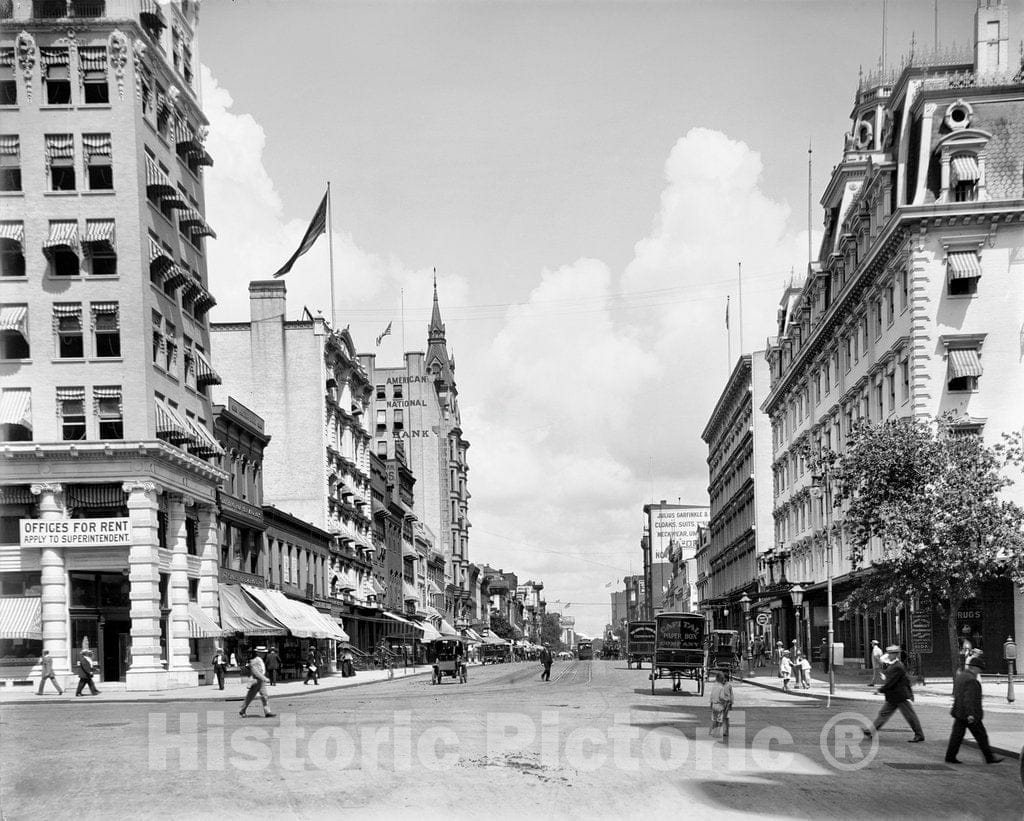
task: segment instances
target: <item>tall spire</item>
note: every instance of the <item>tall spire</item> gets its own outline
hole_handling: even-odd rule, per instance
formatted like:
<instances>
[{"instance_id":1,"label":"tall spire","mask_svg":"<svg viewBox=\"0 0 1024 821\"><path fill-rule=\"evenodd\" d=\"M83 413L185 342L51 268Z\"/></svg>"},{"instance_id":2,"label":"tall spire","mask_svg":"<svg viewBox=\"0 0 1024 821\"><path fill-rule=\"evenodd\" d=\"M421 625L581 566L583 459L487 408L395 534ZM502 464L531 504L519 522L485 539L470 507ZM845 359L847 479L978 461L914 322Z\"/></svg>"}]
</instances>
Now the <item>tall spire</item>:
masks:
<instances>
[{"instance_id":1,"label":"tall spire","mask_svg":"<svg viewBox=\"0 0 1024 821\"><path fill-rule=\"evenodd\" d=\"M445 326L441 318L437 286L436 267L433 276L433 303L431 320L428 330L428 348L426 358L426 365L428 372L435 373L447 383L454 383L454 367L447 349L445 333Z\"/></svg>"}]
</instances>

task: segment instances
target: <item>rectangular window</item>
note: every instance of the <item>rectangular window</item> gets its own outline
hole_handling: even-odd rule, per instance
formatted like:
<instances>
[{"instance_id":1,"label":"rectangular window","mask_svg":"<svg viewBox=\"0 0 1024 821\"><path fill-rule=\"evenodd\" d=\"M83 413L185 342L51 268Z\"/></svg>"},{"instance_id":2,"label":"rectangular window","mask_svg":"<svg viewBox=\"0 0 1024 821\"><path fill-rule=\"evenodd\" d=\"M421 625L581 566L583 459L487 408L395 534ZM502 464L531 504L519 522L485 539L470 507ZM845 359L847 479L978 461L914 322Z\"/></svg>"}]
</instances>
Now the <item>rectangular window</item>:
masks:
<instances>
[{"instance_id":1,"label":"rectangular window","mask_svg":"<svg viewBox=\"0 0 1024 821\"><path fill-rule=\"evenodd\" d=\"M0 191L22 191L22 185L20 159L20 137L16 135L0 135Z\"/></svg>"},{"instance_id":2,"label":"rectangular window","mask_svg":"<svg viewBox=\"0 0 1024 821\"><path fill-rule=\"evenodd\" d=\"M386 412L385 410L377 410L376 415L376 427L377 431L383 431L387 429Z\"/></svg>"},{"instance_id":3,"label":"rectangular window","mask_svg":"<svg viewBox=\"0 0 1024 821\"><path fill-rule=\"evenodd\" d=\"M163 324L163 319L160 313L152 311L152 362L157 365L162 365L162 355L164 347Z\"/></svg>"},{"instance_id":4,"label":"rectangular window","mask_svg":"<svg viewBox=\"0 0 1024 821\"><path fill-rule=\"evenodd\" d=\"M94 403L100 440L119 440L124 438L122 394L120 386L108 386L102 387L96 386L94 390Z\"/></svg>"},{"instance_id":5,"label":"rectangular window","mask_svg":"<svg viewBox=\"0 0 1024 821\"><path fill-rule=\"evenodd\" d=\"M87 258L89 273L93 276L115 276L117 272L117 259L114 242L114 220L87 220L85 237L83 241L83 250Z\"/></svg>"},{"instance_id":6,"label":"rectangular window","mask_svg":"<svg viewBox=\"0 0 1024 821\"><path fill-rule=\"evenodd\" d=\"M91 306L94 334L95 355L99 358L120 357L121 353L119 325L119 308L117 302L92 302Z\"/></svg>"},{"instance_id":7,"label":"rectangular window","mask_svg":"<svg viewBox=\"0 0 1024 821\"><path fill-rule=\"evenodd\" d=\"M167 373L173 376L177 376L177 347L176 326L169 321L165 321L165 342L164 351L165 355L164 362Z\"/></svg>"},{"instance_id":8,"label":"rectangular window","mask_svg":"<svg viewBox=\"0 0 1024 821\"><path fill-rule=\"evenodd\" d=\"M168 136L170 119L172 111L170 102L167 97L165 89L158 85L156 96L156 128L159 135L166 139Z\"/></svg>"},{"instance_id":9,"label":"rectangular window","mask_svg":"<svg viewBox=\"0 0 1024 821\"><path fill-rule=\"evenodd\" d=\"M25 276L24 233L24 224L19 221L2 221L0 225L0 276L7 276L20 277Z\"/></svg>"},{"instance_id":10,"label":"rectangular window","mask_svg":"<svg viewBox=\"0 0 1024 821\"><path fill-rule=\"evenodd\" d=\"M982 370L978 348L949 349L947 356L948 362L947 387L950 392L968 392L977 390Z\"/></svg>"},{"instance_id":11,"label":"rectangular window","mask_svg":"<svg viewBox=\"0 0 1024 821\"><path fill-rule=\"evenodd\" d=\"M58 303L53 306L57 354L57 358L84 358L84 344L82 322L82 309L79 303Z\"/></svg>"},{"instance_id":12,"label":"rectangular window","mask_svg":"<svg viewBox=\"0 0 1024 821\"><path fill-rule=\"evenodd\" d=\"M386 394L385 385L380 384L375 386L376 394L376 399L381 400L386 400Z\"/></svg>"},{"instance_id":13,"label":"rectangular window","mask_svg":"<svg viewBox=\"0 0 1024 821\"><path fill-rule=\"evenodd\" d=\"M144 119L151 120L153 113L153 85L152 78L147 70L141 69L139 73L140 77L140 84L142 112Z\"/></svg>"},{"instance_id":14,"label":"rectangular window","mask_svg":"<svg viewBox=\"0 0 1024 821\"><path fill-rule=\"evenodd\" d=\"M0 359L7 360L30 359L30 348L27 329L28 308L27 304L2 304L0 308Z\"/></svg>"},{"instance_id":15,"label":"rectangular window","mask_svg":"<svg viewBox=\"0 0 1024 821\"><path fill-rule=\"evenodd\" d=\"M881 421L884 417L884 396L882 384L880 382L875 385L875 407L877 414L877 419Z\"/></svg>"},{"instance_id":16,"label":"rectangular window","mask_svg":"<svg viewBox=\"0 0 1024 821\"><path fill-rule=\"evenodd\" d=\"M910 380L909 361L905 358L900 364L902 387L902 393L901 398L904 403L908 401L910 397Z\"/></svg>"},{"instance_id":17,"label":"rectangular window","mask_svg":"<svg viewBox=\"0 0 1024 821\"><path fill-rule=\"evenodd\" d=\"M830 393L831 387L831 371L830 364L826 362L823 369L824 385L824 391L827 396Z\"/></svg>"},{"instance_id":18,"label":"rectangular window","mask_svg":"<svg viewBox=\"0 0 1024 821\"><path fill-rule=\"evenodd\" d=\"M376 447L376 451L379 458L386 459L388 454L387 451L387 444L386 440L377 440Z\"/></svg>"},{"instance_id":19,"label":"rectangular window","mask_svg":"<svg viewBox=\"0 0 1024 821\"><path fill-rule=\"evenodd\" d=\"M854 340L852 336L848 335L845 339L845 357L846 361L845 365L847 373L851 370L854 360Z\"/></svg>"},{"instance_id":20,"label":"rectangular window","mask_svg":"<svg viewBox=\"0 0 1024 821\"><path fill-rule=\"evenodd\" d=\"M392 386L392 393L394 399L399 399L403 398L403 384L397 383Z\"/></svg>"},{"instance_id":21,"label":"rectangular window","mask_svg":"<svg viewBox=\"0 0 1024 821\"><path fill-rule=\"evenodd\" d=\"M895 297L894 286L888 285L886 291L887 321L888 325L892 325L894 321L895 311Z\"/></svg>"},{"instance_id":22,"label":"rectangular window","mask_svg":"<svg viewBox=\"0 0 1024 821\"><path fill-rule=\"evenodd\" d=\"M395 409L393 412L393 430L395 431L404 430L404 411L401 409Z\"/></svg>"},{"instance_id":23,"label":"rectangular window","mask_svg":"<svg viewBox=\"0 0 1024 821\"><path fill-rule=\"evenodd\" d=\"M12 106L17 105L17 83L12 75L15 64L15 53L13 48L0 48L0 71L7 69L12 71L3 73L4 76L0 76L0 106Z\"/></svg>"},{"instance_id":24,"label":"rectangular window","mask_svg":"<svg viewBox=\"0 0 1024 821\"><path fill-rule=\"evenodd\" d=\"M82 83L84 103L88 105L104 105L109 103L109 90L107 78L107 49L102 46L80 46L78 50L80 65L80 78Z\"/></svg>"},{"instance_id":25,"label":"rectangular window","mask_svg":"<svg viewBox=\"0 0 1024 821\"><path fill-rule=\"evenodd\" d=\"M867 355L869 348L870 341L869 328L869 320L866 312L861 318L861 328L862 344L861 348L865 356Z\"/></svg>"},{"instance_id":26,"label":"rectangular window","mask_svg":"<svg viewBox=\"0 0 1024 821\"><path fill-rule=\"evenodd\" d=\"M85 390L81 387L65 388L56 388L57 402L63 441L76 441L86 439L85 396Z\"/></svg>"},{"instance_id":27,"label":"rectangular window","mask_svg":"<svg viewBox=\"0 0 1024 821\"><path fill-rule=\"evenodd\" d=\"M888 396L888 409L890 413L895 410L896 402L895 372L889 372L886 376L886 381Z\"/></svg>"},{"instance_id":28,"label":"rectangular window","mask_svg":"<svg viewBox=\"0 0 1024 821\"><path fill-rule=\"evenodd\" d=\"M88 190L113 190L112 167L112 151L110 134L83 134L82 138L88 181Z\"/></svg>"},{"instance_id":29,"label":"rectangular window","mask_svg":"<svg viewBox=\"0 0 1024 821\"><path fill-rule=\"evenodd\" d=\"M45 136L46 161L50 182L50 190L57 191L71 191L76 189L76 180L74 162L74 143L72 134L49 134Z\"/></svg>"},{"instance_id":30,"label":"rectangular window","mask_svg":"<svg viewBox=\"0 0 1024 821\"><path fill-rule=\"evenodd\" d=\"M69 49L65 48L40 48L40 60L44 89L44 94L47 105L71 105L71 88L69 68Z\"/></svg>"},{"instance_id":31,"label":"rectangular window","mask_svg":"<svg viewBox=\"0 0 1024 821\"><path fill-rule=\"evenodd\" d=\"M900 272L901 300L901 311L907 308L909 301L909 272L905 269Z\"/></svg>"}]
</instances>

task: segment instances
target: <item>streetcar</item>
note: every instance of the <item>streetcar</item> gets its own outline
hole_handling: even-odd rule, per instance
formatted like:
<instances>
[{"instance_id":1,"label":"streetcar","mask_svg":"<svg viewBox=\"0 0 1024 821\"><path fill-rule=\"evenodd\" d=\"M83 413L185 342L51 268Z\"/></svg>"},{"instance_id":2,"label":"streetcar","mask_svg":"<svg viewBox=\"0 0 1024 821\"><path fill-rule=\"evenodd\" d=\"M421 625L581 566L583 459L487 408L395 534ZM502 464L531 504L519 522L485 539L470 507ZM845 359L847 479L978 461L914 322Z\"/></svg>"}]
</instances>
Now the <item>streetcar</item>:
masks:
<instances>
[{"instance_id":1,"label":"streetcar","mask_svg":"<svg viewBox=\"0 0 1024 821\"><path fill-rule=\"evenodd\" d=\"M655 615L655 646L650 677L652 695L659 679L666 678L671 680L671 688L673 692L681 690L682 679L686 678L695 681L698 696L703 695L704 689L705 672L708 666L707 624L705 616L693 613L666 613Z\"/></svg>"},{"instance_id":2,"label":"streetcar","mask_svg":"<svg viewBox=\"0 0 1024 821\"><path fill-rule=\"evenodd\" d=\"M591 641L579 641L577 644L576 652L578 660L593 660L593 646Z\"/></svg>"}]
</instances>

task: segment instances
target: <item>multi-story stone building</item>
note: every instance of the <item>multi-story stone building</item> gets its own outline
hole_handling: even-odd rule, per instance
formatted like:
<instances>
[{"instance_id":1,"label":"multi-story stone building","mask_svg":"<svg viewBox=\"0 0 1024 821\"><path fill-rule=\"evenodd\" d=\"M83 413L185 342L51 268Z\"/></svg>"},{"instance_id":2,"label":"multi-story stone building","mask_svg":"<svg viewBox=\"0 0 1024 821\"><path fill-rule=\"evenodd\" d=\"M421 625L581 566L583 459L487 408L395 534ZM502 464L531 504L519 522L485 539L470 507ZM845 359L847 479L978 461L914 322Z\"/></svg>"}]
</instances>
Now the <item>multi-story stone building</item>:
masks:
<instances>
[{"instance_id":1,"label":"multi-story stone building","mask_svg":"<svg viewBox=\"0 0 1024 821\"><path fill-rule=\"evenodd\" d=\"M437 538L437 547L446 560L445 581L440 598L443 607L439 609L449 621L465 617L470 596L465 574L469 565L468 474L467 451L470 443L463 437L455 376L455 363L448 351L435 282L431 323L428 328L427 353L407 352L402 367L379 368L372 353L361 355L360 360L373 389L373 419L370 434L374 439L376 452L383 457L393 457L397 443L404 444L407 465L416 477L415 515Z\"/></svg>"},{"instance_id":2,"label":"multi-story stone building","mask_svg":"<svg viewBox=\"0 0 1024 821\"><path fill-rule=\"evenodd\" d=\"M715 622L720 628L744 631L748 629L739 600L746 593L749 599L756 599L759 574L759 557L774 546L771 425L768 416L759 409L769 390L769 371L763 350L739 358L701 436L708 446L710 518L708 527L710 542L706 555L707 569L706 596L699 601L702 610L718 609L720 617Z\"/></svg>"},{"instance_id":3,"label":"multi-story stone building","mask_svg":"<svg viewBox=\"0 0 1024 821\"><path fill-rule=\"evenodd\" d=\"M264 418L275 442L264 461L264 491L268 502L293 517L331 534L334 540L330 556L319 572L327 577L326 594L343 600L346 629L355 636L369 636L373 627L360 628L352 622L378 622L383 590L376 587L372 569L374 547L371 529L370 437L363 423L370 406L370 386L347 330L335 331L323 317L312 317L307 311L300 320L287 320L286 288L282 279L249 283L251 322L215 323L210 330L214 353L230 380L219 392L232 393Z\"/></svg>"},{"instance_id":4,"label":"multi-story stone building","mask_svg":"<svg viewBox=\"0 0 1024 821\"><path fill-rule=\"evenodd\" d=\"M204 219L203 168L213 163L203 144L207 123L198 98L197 3L108 0L104 3L7 3L0 53L5 76L0 83L0 314L0 445L5 455L0 571L7 587L37 592L36 601L17 604L40 620L23 643L0 648L3 678L30 678L40 649L48 649L59 674L71 674L79 650L88 642L104 678L137 690L196 685L217 631L217 487L225 475L214 461L222 451L209 430L214 414L207 388L219 379L209 364L208 310L216 302L207 289L205 238L215 235ZM12 523L21 517L32 521L20 535Z\"/></svg>"},{"instance_id":5,"label":"multi-story stone building","mask_svg":"<svg viewBox=\"0 0 1024 821\"><path fill-rule=\"evenodd\" d=\"M996 442L1004 431L1021 430L1024 371L1020 364L1020 310L1024 300L1024 176L1024 84L1019 60L1010 61L1006 3L996 0L978 3L973 53L914 54L898 74L863 77L855 97L851 131L824 195L825 237L803 285L787 290L779 313L778 336L771 339L766 355L771 371L771 391L762 406L773 425L774 515L778 551L772 560L787 559L788 582L799 581L806 590L803 607L775 629L800 630L799 640L817 647L825 630L826 542L831 518L811 492L811 475L805 453L819 448L841 450L853 423L904 417L929 418L951 411L966 432ZM836 620L836 641L844 643L847 657L865 659L870 639L899 642L920 656L922 670L949 670L943 623L932 613L914 613L910 600L880 611ZM959 617L992 656L1006 636L1024 631L1024 598L1008 579L986 586L980 599L967 604ZM837 601L857 584L838 510L831 554ZM881 544L870 545L866 564L881 555ZM1019 483L1009 491L1019 503L1024 489ZM790 607L784 592L774 604Z\"/></svg>"}]
</instances>

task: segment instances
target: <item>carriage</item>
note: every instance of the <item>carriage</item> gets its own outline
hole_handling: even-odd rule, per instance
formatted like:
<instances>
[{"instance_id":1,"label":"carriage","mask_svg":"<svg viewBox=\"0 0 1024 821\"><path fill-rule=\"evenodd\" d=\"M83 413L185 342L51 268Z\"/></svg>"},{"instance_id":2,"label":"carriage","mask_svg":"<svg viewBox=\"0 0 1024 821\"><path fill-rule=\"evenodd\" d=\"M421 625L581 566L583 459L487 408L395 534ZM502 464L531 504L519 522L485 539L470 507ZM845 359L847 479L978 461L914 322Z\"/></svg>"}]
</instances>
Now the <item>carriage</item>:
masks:
<instances>
[{"instance_id":1,"label":"carriage","mask_svg":"<svg viewBox=\"0 0 1024 821\"><path fill-rule=\"evenodd\" d=\"M628 623L626 634L627 641L626 648L627 667L631 669L635 664L638 669L642 669L642 665L645 660L650 661L653 657L655 645L655 621L635 621Z\"/></svg>"},{"instance_id":2,"label":"carriage","mask_svg":"<svg viewBox=\"0 0 1024 821\"><path fill-rule=\"evenodd\" d=\"M459 639L437 639L427 644L427 659L433 668L431 684L440 684L445 677L456 679L460 683L467 683L468 673L463 644Z\"/></svg>"},{"instance_id":3,"label":"carriage","mask_svg":"<svg viewBox=\"0 0 1024 821\"><path fill-rule=\"evenodd\" d=\"M666 613L655 615L655 644L650 678L652 690L654 694L657 680L665 678L670 679L672 692L681 690L683 678L695 681L697 696L703 695L705 674L708 665L707 624L704 615L689 613Z\"/></svg>"},{"instance_id":4,"label":"carriage","mask_svg":"<svg viewBox=\"0 0 1024 821\"><path fill-rule=\"evenodd\" d=\"M743 675L742 671L743 653L740 635L736 630L711 630L709 635L708 646L707 678L711 680L716 672L722 672L727 680L735 679L742 680Z\"/></svg>"}]
</instances>

